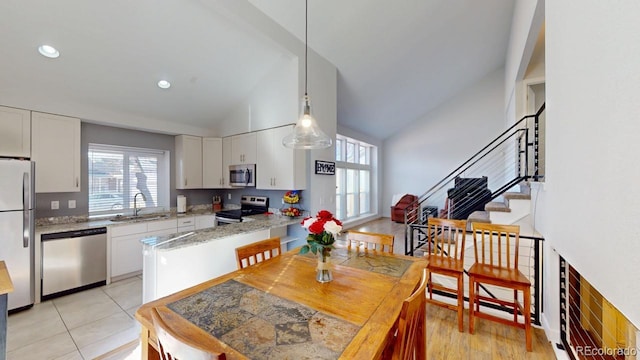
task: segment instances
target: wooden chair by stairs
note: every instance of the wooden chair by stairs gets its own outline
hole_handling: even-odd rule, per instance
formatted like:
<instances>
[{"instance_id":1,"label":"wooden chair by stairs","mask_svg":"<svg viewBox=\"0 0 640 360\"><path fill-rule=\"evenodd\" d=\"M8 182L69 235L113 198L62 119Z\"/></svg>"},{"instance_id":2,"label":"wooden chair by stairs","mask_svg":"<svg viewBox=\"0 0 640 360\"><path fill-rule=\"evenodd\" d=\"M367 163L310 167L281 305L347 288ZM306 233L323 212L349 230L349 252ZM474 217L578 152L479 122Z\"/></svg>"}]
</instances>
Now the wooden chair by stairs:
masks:
<instances>
[{"instance_id":1,"label":"wooden chair by stairs","mask_svg":"<svg viewBox=\"0 0 640 360\"><path fill-rule=\"evenodd\" d=\"M458 326L458 330L463 333L464 305L464 254L466 233L466 221L435 218L429 218L428 222L427 235L428 250L426 254L428 261L427 269L428 271L428 287L429 291L428 295L427 302L453 310L457 310ZM455 278L457 284L456 289L432 282L432 276L433 273ZM433 291L435 290L455 295L457 299L457 305L453 305L433 298Z\"/></svg>"},{"instance_id":2,"label":"wooden chair by stairs","mask_svg":"<svg viewBox=\"0 0 640 360\"><path fill-rule=\"evenodd\" d=\"M242 269L249 266L253 265L279 255L281 251L281 243L279 237L275 237L236 248L236 256L238 269Z\"/></svg>"},{"instance_id":3,"label":"wooden chair by stairs","mask_svg":"<svg viewBox=\"0 0 640 360\"><path fill-rule=\"evenodd\" d=\"M518 270L519 234L519 225L508 225L472 223L473 230L475 262L468 271L469 279L469 331L472 335L474 331L474 318L478 317L525 329L526 347L527 351L532 351L531 306L531 284L527 277ZM513 301L497 299L489 296L483 296L479 294L480 284L492 285L513 290ZM480 311L480 301L484 301L513 309L513 321ZM518 290L523 293L524 300L522 305L518 299ZM518 322L518 313L523 315L524 323Z\"/></svg>"},{"instance_id":4,"label":"wooden chair by stairs","mask_svg":"<svg viewBox=\"0 0 640 360\"><path fill-rule=\"evenodd\" d=\"M347 243L349 250L353 242L357 243L358 248L362 243L365 250L385 251L389 253L393 253L394 241L395 237L391 234L384 234L349 230L347 233Z\"/></svg>"}]
</instances>

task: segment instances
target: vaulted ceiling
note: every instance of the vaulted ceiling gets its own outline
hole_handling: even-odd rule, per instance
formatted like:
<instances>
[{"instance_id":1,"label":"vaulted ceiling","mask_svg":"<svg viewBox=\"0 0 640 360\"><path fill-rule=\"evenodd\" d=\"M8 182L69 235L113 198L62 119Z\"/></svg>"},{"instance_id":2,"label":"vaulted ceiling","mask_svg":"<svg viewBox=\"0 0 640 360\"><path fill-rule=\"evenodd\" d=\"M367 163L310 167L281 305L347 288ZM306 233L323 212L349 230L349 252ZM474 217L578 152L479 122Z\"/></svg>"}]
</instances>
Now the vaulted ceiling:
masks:
<instances>
[{"instance_id":1,"label":"vaulted ceiling","mask_svg":"<svg viewBox=\"0 0 640 360\"><path fill-rule=\"evenodd\" d=\"M216 3L233 0L115 0L98 2L78 0L8 0L0 2L0 104L76 116L105 123L170 132L180 129L205 129L221 119L250 92L257 82L279 64L292 56L247 26L239 26L231 18L216 10ZM514 0L405 0L399 1L365 0L309 0L309 45L338 68L338 123L380 139L396 132L504 63ZM299 39L304 40L304 1L284 0L248 0L255 6ZM45 43L56 46L62 54L59 59L47 59L37 54L37 47ZM170 90L159 89L155 84L162 78L172 81Z\"/></svg>"}]
</instances>

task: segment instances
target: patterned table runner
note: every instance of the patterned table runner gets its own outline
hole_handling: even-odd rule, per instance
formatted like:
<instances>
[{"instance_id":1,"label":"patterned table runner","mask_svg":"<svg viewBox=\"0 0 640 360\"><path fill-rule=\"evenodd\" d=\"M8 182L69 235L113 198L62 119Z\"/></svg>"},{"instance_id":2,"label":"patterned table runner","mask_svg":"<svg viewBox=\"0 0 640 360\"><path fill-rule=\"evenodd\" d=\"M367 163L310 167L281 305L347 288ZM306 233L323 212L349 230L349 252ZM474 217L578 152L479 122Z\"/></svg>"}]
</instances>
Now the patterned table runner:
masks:
<instances>
[{"instance_id":1,"label":"patterned table runner","mask_svg":"<svg viewBox=\"0 0 640 360\"><path fill-rule=\"evenodd\" d=\"M317 311L308 307L264 292L234 280L230 280L203 291L167 305L173 311L202 329L206 331L246 356L253 359L337 359L359 330L360 327Z\"/></svg>"},{"instance_id":2,"label":"patterned table runner","mask_svg":"<svg viewBox=\"0 0 640 360\"><path fill-rule=\"evenodd\" d=\"M412 260L396 257L379 255L372 251L354 250L349 251L345 248L336 248L331 251L331 263L355 268L400 278L404 275L405 271L413 264ZM305 256L316 257L317 255L308 252Z\"/></svg>"}]
</instances>

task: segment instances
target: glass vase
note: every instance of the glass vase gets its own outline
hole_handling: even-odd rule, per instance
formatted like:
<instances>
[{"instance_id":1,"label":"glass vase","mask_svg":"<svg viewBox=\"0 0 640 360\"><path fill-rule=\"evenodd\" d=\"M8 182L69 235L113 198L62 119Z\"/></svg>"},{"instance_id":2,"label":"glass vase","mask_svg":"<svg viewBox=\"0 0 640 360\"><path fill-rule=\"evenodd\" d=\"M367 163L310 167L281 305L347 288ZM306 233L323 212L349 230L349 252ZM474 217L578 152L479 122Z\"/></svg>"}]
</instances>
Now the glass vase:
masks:
<instances>
[{"instance_id":1,"label":"glass vase","mask_svg":"<svg viewBox=\"0 0 640 360\"><path fill-rule=\"evenodd\" d=\"M329 282L333 280L331 269L330 256L331 248L322 248L317 251L318 262L316 276L316 280L321 283L325 283Z\"/></svg>"}]
</instances>

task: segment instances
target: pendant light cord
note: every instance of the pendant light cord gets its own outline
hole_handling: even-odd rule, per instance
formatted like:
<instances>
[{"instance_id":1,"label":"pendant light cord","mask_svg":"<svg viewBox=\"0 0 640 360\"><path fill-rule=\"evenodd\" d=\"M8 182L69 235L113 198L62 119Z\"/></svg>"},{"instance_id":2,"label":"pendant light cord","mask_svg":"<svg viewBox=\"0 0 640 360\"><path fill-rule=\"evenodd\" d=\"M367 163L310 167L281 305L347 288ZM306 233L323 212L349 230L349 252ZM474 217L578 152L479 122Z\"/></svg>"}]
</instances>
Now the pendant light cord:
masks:
<instances>
[{"instance_id":1,"label":"pendant light cord","mask_svg":"<svg viewBox=\"0 0 640 360\"><path fill-rule=\"evenodd\" d=\"M307 84L308 80L308 69L307 71L308 63L308 38L308 0L305 0L305 96L309 95L308 94Z\"/></svg>"}]
</instances>

